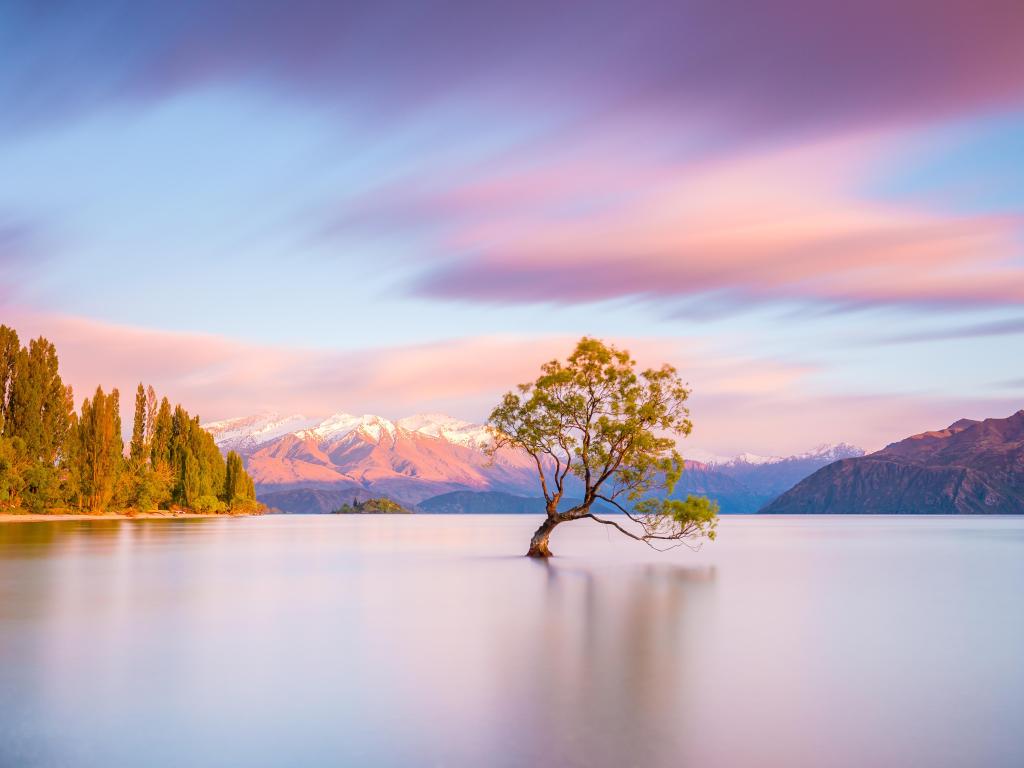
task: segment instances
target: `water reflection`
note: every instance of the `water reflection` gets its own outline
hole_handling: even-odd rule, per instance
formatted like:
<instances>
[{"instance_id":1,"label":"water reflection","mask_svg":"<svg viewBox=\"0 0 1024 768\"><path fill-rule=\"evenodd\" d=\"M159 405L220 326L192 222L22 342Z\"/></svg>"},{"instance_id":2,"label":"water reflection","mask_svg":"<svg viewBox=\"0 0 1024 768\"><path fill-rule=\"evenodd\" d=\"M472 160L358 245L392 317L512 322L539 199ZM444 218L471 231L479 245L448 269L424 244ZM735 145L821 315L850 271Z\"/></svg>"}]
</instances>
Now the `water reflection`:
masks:
<instances>
[{"instance_id":1,"label":"water reflection","mask_svg":"<svg viewBox=\"0 0 1024 768\"><path fill-rule=\"evenodd\" d=\"M1019 607L1024 596L1024 523L1017 521L726 520L719 541L699 554L659 555L582 525L555 542L562 557L544 564L517 556L536 521L520 517L327 518L22 523L0 527L0 765L153 766L173 765L704 766L1018 765L1024 761L1016 720L1024 700L1024 673L1017 659L1024 633Z\"/></svg>"}]
</instances>

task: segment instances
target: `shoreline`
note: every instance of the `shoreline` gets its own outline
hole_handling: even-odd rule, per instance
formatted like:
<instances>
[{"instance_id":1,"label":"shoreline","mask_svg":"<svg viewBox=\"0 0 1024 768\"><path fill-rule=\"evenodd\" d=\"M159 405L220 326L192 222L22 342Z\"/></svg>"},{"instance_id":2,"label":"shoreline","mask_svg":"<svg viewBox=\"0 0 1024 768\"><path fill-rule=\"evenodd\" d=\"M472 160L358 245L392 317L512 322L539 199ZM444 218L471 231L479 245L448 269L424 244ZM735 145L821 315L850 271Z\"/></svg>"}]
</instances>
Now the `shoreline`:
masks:
<instances>
[{"instance_id":1,"label":"shoreline","mask_svg":"<svg viewBox=\"0 0 1024 768\"><path fill-rule=\"evenodd\" d=\"M53 514L39 513L0 513L0 523L33 522L52 522L102 520L174 519L247 517L256 515L245 513L201 513L187 512L175 513L160 511L133 513L116 512L106 513L57 513Z\"/></svg>"}]
</instances>

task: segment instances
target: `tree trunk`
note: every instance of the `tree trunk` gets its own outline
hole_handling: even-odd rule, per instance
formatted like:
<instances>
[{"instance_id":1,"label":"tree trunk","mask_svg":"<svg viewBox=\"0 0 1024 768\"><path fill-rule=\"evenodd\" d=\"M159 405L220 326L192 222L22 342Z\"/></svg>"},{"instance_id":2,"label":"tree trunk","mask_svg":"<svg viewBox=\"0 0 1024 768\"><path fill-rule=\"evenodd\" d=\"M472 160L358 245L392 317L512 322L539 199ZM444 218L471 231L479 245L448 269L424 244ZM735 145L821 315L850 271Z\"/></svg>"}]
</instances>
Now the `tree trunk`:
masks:
<instances>
[{"instance_id":1,"label":"tree trunk","mask_svg":"<svg viewBox=\"0 0 1024 768\"><path fill-rule=\"evenodd\" d=\"M550 534L561 521L558 517L548 516L532 536L527 557L544 558L553 556L548 546Z\"/></svg>"}]
</instances>

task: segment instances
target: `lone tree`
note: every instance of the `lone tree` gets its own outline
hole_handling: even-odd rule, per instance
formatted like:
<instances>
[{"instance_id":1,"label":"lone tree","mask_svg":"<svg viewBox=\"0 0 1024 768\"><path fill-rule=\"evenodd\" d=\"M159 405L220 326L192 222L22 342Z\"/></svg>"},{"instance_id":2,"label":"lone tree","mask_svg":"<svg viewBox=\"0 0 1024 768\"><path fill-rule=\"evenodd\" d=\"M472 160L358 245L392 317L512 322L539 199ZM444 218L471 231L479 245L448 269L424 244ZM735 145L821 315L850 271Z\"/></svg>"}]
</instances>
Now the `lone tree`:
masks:
<instances>
[{"instance_id":1,"label":"lone tree","mask_svg":"<svg viewBox=\"0 0 1024 768\"><path fill-rule=\"evenodd\" d=\"M585 336L565 362L554 360L543 365L538 379L506 394L488 418L494 438L490 450L492 454L504 447L523 450L534 460L546 505L546 518L531 538L528 557L550 557L549 538L556 526L570 520L589 519L614 528L629 537L661 550L705 537L714 540L718 506L706 498L689 495L684 501L670 497L685 465L676 448L676 438L686 437L693 429L685 403L690 393L672 366L638 372L628 352ZM640 528L635 532L613 520L596 517L590 510L597 501L616 508ZM559 510L569 481L582 486L582 501L563 512Z\"/></svg>"}]
</instances>

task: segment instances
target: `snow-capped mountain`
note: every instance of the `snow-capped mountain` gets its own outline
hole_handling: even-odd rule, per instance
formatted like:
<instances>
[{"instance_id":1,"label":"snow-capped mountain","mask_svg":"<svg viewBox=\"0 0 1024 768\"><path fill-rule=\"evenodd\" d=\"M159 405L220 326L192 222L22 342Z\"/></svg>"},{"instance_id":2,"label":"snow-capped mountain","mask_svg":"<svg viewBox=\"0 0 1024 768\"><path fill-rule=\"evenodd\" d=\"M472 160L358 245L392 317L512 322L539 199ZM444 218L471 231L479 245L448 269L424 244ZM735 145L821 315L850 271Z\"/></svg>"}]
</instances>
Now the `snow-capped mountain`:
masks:
<instances>
[{"instance_id":1,"label":"snow-capped mountain","mask_svg":"<svg viewBox=\"0 0 1024 768\"><path fill-rule=\"evenodd\" d=\"M397 423L397 427L440 438L455 444L480 449L486 448L491 442L491 435L486 426L463 421L443 414L422 414L400 419Z\"/></svg>"},{"instance_id":2,"label":"snow-capped mountain","mask_svg":"<svg viewBox=\"0 0 1024 768\"><path fill-rule=\"evenodd\" d=\"M375 495L387 495L402 503L415 504L432 496L453 491L496 491L537 495L535 467L527 457L505 449L490 457L485 451L491 439L486 427L439 414L420 414L394 421L371 414L357 415L341 412L320 420L267 414L206 424L222 450L237 450L245 459L248 470L254 479L261 497L273 504L273 497L285 491L316 489L334 491L344 500Z\"/></svg>"},{"instance_id":3,"label":"snow-capped mountain","mask_svg":"<svg viewBox=\"0 0 1024 768\"><path fill-rule=\"evenodd\" d=\"M836 460L864 455L864 450L846 443L837 444L821 444L810 450L802 453L789 456L766 456L750 453L741 453L730 459L713 460L705 462L717 467L760 466L799 461L806 461L830 463Z\"/></svg>"},{"instance_id":4,"label":"snow-capped mountain","mask_svg":"<svg viewBox=\"0 0 1024 768\"><path fill-rule=\"evenodd\" d=\"M283 416L274 412L265 412L251 416L228 419L204 424L204 428L213 435L218 446L225 452L233 450L243 455L250 453L260 446L282 436L311 427L319 422L301 415Z\"/></svg>"},{"instance_id":5,"label":"snow-capped mountain","mask_svg":"<svg viewBox=\"0 0 1024 768\"><path fill-rule=\"evenodd\" d=\"M485 426L464 421L442 414L418 414L393 421L372 414L356 415L340 412L323 419L311 419L301 415L283 416L274 412L266 412L251 416L234 418L203 424L204 428L211 433L221 449L249 453L261 446L287 434L294 434L323 441L341 438L357 430L379 441L385 434L393 438L399 430L440 438L457 445L482 449L489 443L490 435Z\"/></svg>"},{"instance_id":6,"label":"snow-capped mountain","mask_svg":"<svg viewBox=\"0 0 1024 768\"><path fill-rule=\"evenodd\" d=\"M466 511L475 511L471 501L474 493L540 497L535 465L526 455L505 448L492 457L485 451L492 439L487 427L437 413L419 414L395 420L370 414L358 415L340 412L323 419L266 413L205 424L223 451L236 450L243 456L262 501L288 511L327 511L355 498L385 495L407 505L417 505L438 495L459 492ZM678 493L702 493L718 500L724 512L752 512L830 461L864 454L859 449L842 444L825 446L791 457L765 457L745 453L731 459L707 455L705 462L688 460ZM571 478L569 494L577 490Z\"/></svg>"},{"instance_id":7,"label":"snow-capped mountain","mask_svg":"<svg viewBox=\"0 0 1024 768\"><path fill-rule=\"evenodd\" d=\"M802 453L786 457L765 457L752 454L741 454L732 460L709 465L712 470L738 481L764 504L771 500L817 470L837 460L865 455L864 450L845 443L832 445L824 444Z\"/></svg>"}]
</instances>

